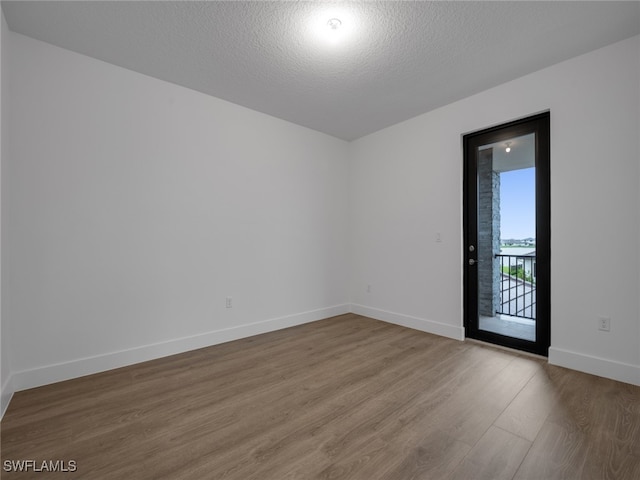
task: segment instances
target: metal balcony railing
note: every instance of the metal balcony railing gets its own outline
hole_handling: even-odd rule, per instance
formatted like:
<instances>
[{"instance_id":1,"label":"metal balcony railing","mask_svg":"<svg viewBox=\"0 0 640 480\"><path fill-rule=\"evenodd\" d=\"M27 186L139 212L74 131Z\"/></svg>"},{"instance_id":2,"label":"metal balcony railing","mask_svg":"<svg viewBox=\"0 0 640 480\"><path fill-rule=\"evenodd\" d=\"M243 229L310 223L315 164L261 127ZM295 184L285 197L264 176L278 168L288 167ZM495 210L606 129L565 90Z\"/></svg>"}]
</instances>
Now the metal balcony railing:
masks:
<instances>
[{"instance_id":1,"label":"metal balcony railing","mask_svg":"<svg viewBox=\"0 0 640 480\"><path fill-rule=\"evenodd\" d=\"M496 254L495 256L498 260L498 266L500 273L500 305L497 314L502 314L517 317L536 320L536 255L508 255Z\"/></svg>"}]
</instances>

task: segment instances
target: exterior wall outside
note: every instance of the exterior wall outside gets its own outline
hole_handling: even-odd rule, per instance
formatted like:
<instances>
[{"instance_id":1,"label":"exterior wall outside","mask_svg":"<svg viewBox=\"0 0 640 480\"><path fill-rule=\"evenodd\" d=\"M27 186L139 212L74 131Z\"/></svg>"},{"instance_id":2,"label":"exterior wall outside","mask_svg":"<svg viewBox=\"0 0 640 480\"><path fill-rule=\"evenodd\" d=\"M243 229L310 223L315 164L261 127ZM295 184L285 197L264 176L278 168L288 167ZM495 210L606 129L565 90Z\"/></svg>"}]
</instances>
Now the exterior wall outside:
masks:
<instances>
[{"instance_id":1,"label":"exterior wall outside","mask_svg":"<svg viewBox=\"0 0 640 480\"><path fill-rule=\"evenodd\" d=\"M500 277L499 260L494 256L500 252L500 174L493 170L493 164L492 149L486 149L479 152L478 159L478 268L479 315L493 317L499 309L500 301Z\"/></svg>"}]
</instances>

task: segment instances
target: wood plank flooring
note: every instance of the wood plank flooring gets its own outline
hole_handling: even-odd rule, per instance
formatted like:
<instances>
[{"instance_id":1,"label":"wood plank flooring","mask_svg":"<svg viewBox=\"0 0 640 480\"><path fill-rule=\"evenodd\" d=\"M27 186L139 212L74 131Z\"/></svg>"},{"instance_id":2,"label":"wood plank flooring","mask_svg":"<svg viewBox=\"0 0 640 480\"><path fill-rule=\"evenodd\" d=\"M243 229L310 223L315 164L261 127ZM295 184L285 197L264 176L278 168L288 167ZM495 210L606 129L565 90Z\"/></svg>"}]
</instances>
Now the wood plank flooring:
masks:
<instances>
[{"instance_id":1,"label":"wood plank flooring","mask_svg":"<svg viewBox=\"0 0 640 480\"><path fill-rule=\"evenodd\" d=\"M17 393L1 424L2 460L66 460L75 460L78 471L66 473L2 472L2 478L129 479L230 479L234 480L337 479L367 480L454 479L640 479L640 387L633 386L549 365L543 360L468 342L459 342L350 314L115 370Z\"/></svg>"}]
</instances>

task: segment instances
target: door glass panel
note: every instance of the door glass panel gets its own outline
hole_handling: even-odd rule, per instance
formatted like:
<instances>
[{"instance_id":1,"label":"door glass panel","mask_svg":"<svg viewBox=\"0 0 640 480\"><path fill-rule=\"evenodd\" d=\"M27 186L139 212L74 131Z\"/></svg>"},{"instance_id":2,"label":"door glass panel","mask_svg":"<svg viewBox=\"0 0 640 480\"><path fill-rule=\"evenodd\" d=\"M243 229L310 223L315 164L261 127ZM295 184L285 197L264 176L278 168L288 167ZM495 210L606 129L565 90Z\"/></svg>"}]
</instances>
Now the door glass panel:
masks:
<instances>
[{"instance_id":1,"label":"door glass panel","mask_svg":"<svg viewBox=\"0 0 640 480\"><path fill-rule=\"evenodd\" d=\"M480 330L534 342L536 341L536 263L535 134L531 133L478 147L477 181L478 229L477 247L478 285L478 326Z\"/></svg>"}]
</instances>

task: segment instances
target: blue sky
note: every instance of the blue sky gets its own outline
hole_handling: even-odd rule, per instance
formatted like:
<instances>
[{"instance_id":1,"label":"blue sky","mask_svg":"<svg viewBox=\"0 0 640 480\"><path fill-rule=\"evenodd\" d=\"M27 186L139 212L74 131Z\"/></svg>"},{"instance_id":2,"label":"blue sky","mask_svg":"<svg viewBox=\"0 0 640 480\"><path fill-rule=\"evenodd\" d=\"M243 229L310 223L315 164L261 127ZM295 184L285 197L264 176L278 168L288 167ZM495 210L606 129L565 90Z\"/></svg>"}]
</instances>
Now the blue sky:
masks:
<instances>
[{"instance_id":1,"label":"blue sky","mask_svg":"<svg viewBox=\"0 0 640 480\"><path fill-rule=\"evenodd\" d=\"M530 237L535 238L535 168L528 168L501 173L500 190L501 239L521 239Z\"/></svg>"}]
</instances>

